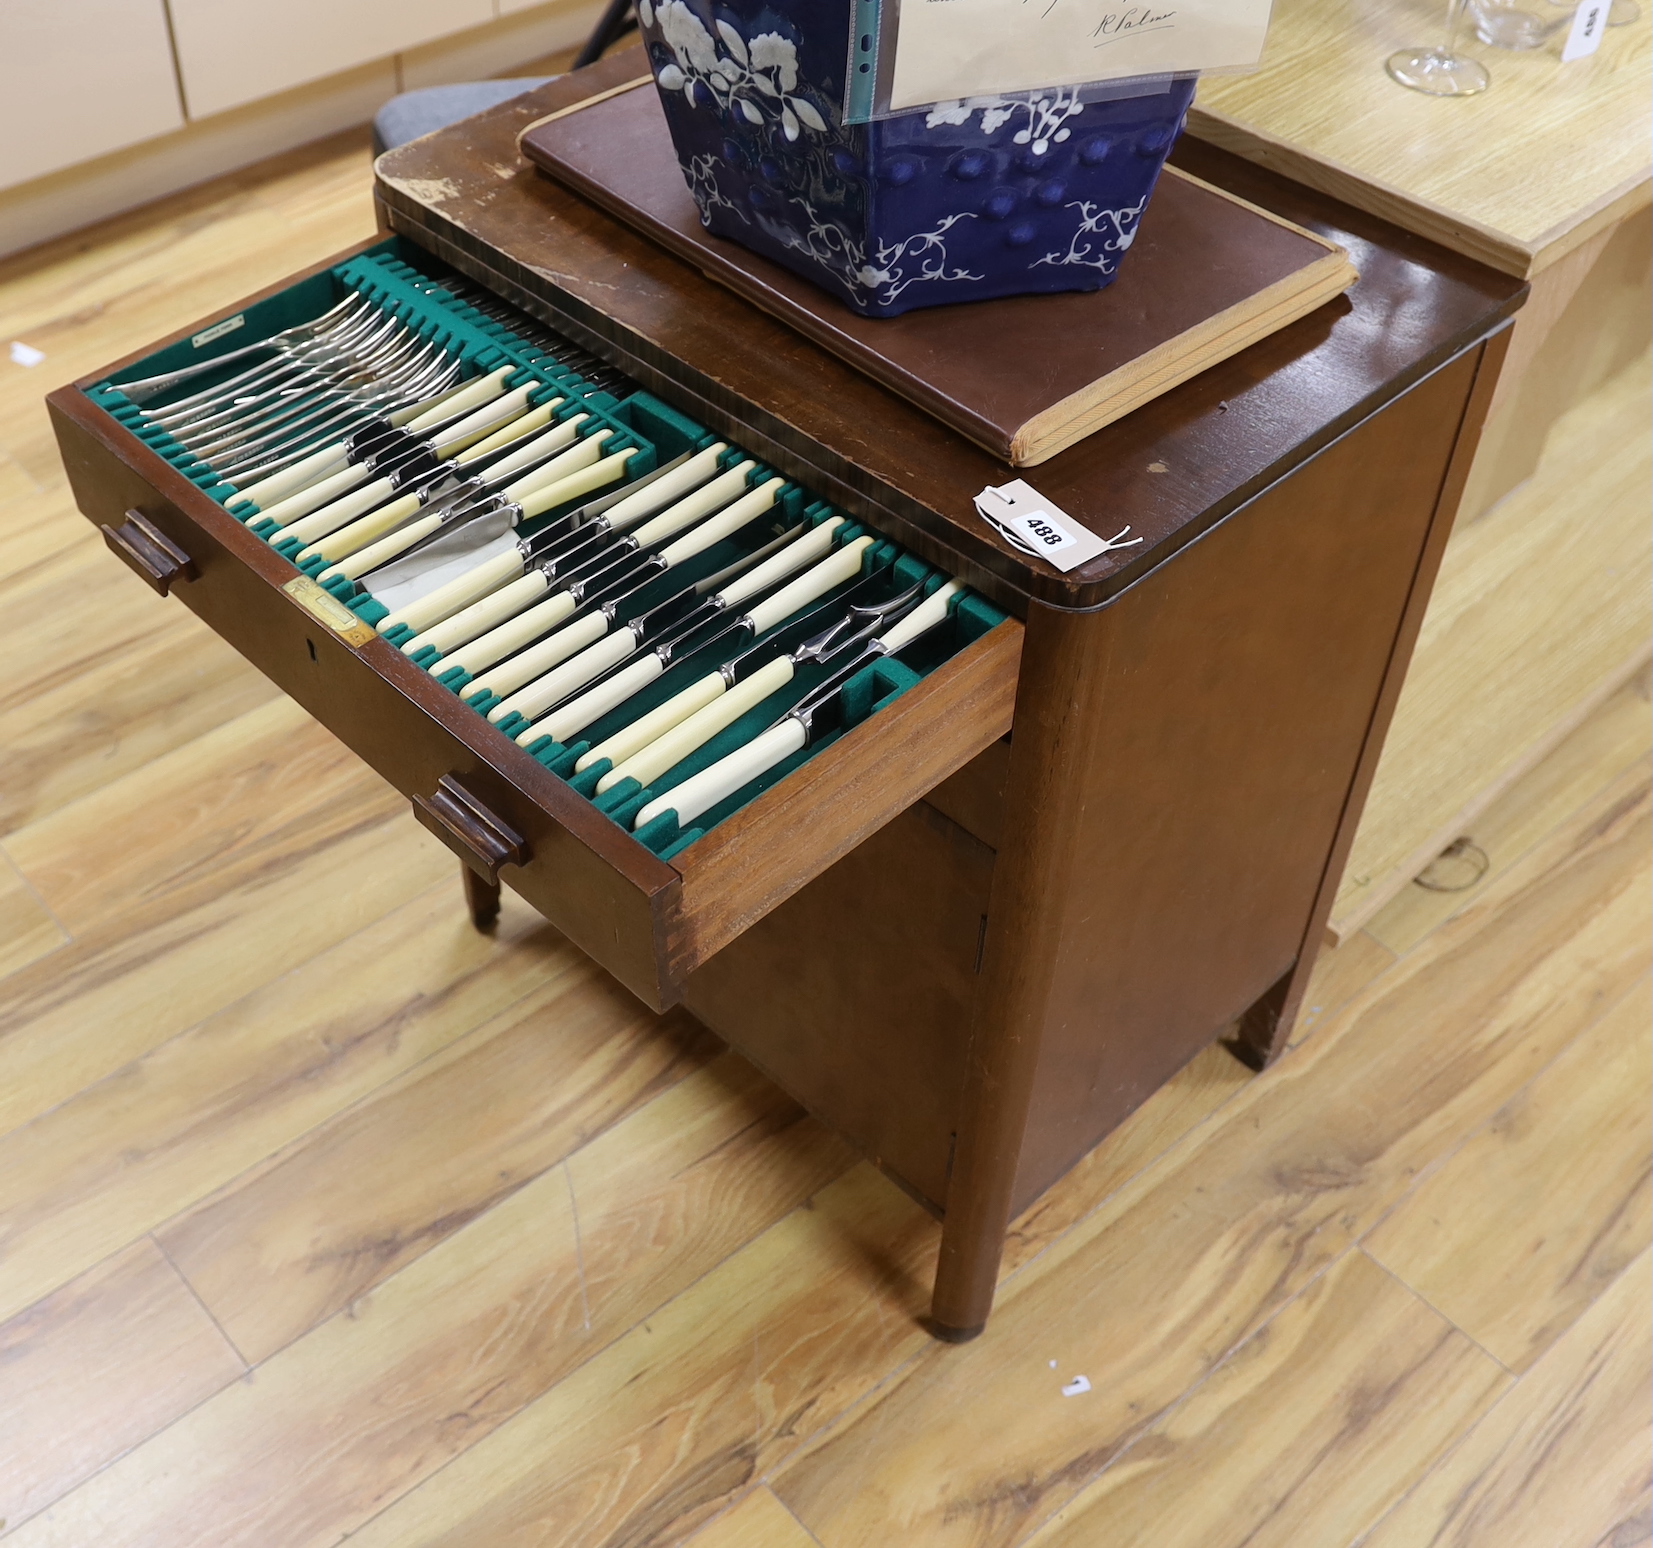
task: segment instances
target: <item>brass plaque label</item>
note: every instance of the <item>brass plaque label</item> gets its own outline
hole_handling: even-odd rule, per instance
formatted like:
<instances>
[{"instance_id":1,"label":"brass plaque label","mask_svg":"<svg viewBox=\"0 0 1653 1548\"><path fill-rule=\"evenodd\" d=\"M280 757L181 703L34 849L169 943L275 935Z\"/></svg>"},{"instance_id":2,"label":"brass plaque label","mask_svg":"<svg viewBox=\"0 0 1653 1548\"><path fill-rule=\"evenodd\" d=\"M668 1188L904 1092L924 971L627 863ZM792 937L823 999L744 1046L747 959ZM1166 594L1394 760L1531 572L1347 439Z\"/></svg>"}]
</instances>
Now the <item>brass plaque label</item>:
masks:
<instances>
[{"instance_id":1,"label":"brass plaque label","mask_svg":"<svg viewBox=\"0 0 1653 1548\"><path fill-rule=\"evenodd\" d=\"M302 607L350 645L358 647L378 637L376 630L310 577L302 575L286 583L282 589Z\"/></svg>"}]
</instances>

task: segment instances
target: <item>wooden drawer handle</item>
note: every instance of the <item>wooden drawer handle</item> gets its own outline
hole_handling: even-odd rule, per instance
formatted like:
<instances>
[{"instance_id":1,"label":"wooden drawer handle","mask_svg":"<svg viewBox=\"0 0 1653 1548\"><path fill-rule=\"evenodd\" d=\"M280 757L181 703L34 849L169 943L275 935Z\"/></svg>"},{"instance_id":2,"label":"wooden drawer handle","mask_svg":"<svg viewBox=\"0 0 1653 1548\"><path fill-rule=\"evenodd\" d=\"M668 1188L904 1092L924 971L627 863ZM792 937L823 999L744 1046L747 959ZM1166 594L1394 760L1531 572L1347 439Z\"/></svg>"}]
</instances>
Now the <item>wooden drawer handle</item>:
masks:
<instances>
[{"instance_id":1,"label":"wooden drawer handle","mask_svg":"<svg viewBox=\"0 0 1653 1548\"><path fill-rule=\"evenodd\" d=\"M102 531L107 546L160 595L167 595L174 583L194 579L198 572L194 561L140 512L130 508L125 514L125 522L118 528L103 526Z\"/></svg>"},{"instance_id":2,"label":"wooden drawer handle","mask_svg":"<svg viewBox=\"0 0 1653 1548\"><path fill-rule=\"evenodd\" d=\"M431 798L413 797L414 816L479 875L492 884L497 884L501 866L526 863L529 853L527 841L486 808L451 776L443 776Z\"/></svg>"}]
</instances>

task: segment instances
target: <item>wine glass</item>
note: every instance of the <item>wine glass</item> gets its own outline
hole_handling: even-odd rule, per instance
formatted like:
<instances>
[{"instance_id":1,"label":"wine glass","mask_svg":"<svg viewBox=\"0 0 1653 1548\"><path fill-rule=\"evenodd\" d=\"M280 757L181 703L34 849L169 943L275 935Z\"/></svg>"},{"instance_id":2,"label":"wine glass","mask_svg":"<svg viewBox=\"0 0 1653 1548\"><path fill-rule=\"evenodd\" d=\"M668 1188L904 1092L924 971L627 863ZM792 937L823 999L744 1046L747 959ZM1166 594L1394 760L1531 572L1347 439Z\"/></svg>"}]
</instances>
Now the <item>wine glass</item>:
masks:
<instances>
[{"instance_id":1,"label":"wine glass","mask_svg":"<svg viewBox=\"0 0 1653 1548\"><path fill-rule=\"evenodd\" d=\"M1535 0L1467 0L1477 39L1491 46L1508 50L1525 51L1541 48L1554 33L1567 26L1571 11L1576 9L1576 0L1567 0L1561 7L1551 0L1548 6L1530 9Z\"/></svg>"},{"instance_id":2,"label":"wine glass","mask_svg":"<svg viewBox=\"0 0 1653 1548\"><path fill-rule=\"evenodd\" d=\"M1390 56L1386 63L1388 74L1401 85L1434 96L1465 96L1485 91L1490 83L1489 73L1481 63L1454 50L1463 15L1466 0L1448 0L1446 43L1434 48L1401 50Z\"/></svg>"}]
</instances>

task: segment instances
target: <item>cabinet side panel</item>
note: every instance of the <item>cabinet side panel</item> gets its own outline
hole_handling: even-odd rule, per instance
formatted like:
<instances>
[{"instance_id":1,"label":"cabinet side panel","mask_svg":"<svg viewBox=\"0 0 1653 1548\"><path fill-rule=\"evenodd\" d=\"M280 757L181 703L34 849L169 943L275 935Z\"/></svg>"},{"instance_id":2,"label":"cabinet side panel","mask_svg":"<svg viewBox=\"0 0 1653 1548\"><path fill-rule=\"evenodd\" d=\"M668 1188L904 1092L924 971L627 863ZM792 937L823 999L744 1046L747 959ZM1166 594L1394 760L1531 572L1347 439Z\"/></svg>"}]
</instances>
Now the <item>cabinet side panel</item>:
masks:
<instances>
[{"instance_id":1,"label":"cabinet side panel","mask_svg":"<svg viewBox=\"0 0 1653 1548\"><path fill-rule=\"evenodd\" d=\"M947 1173L959 1108L979 946L993 864L993 852L923 801L910 807L688 976L683 1003L815 1114L840 1131L933 1210L945 1196Z\"/></svg>"},{"instance_id":2,"label":"cabinet side panel","mask_svg":"<svg viewBox=\"0 0 1653 1548\"><path fill-rule=\"evenodd\" d=\"M1295 961L1362 751L1457 436L1480 350L1453 361L1252 502L1091 620L1087 649L1108 662L1081 713L1102 728L1064 803L1074 815L1072 887L1061 903L1057 959L1015 1189L1017 1209L1034 1198L1273 984Z\"/></svg>"}]
</instances>

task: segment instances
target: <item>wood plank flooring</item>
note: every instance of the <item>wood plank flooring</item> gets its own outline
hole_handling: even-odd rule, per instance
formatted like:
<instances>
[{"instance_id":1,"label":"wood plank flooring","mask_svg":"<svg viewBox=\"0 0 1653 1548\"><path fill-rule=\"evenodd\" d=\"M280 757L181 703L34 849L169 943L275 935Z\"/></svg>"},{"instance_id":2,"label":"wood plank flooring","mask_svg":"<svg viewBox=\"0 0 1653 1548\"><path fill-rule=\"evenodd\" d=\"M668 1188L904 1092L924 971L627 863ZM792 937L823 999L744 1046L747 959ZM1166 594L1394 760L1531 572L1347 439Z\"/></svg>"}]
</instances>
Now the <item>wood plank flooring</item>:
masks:
<instances>
[{"instance_id":1,"label":"wood plank flooring","mask_svg":"<svg viewBox=\"0 0 1653 1548\"><path fill-rule=\"evenodd\" d=\"M182 610L137 587L70 507L39 400L48 389L369 232L367 148L348 135L0 265L0 335L47 351L38 369L0 362L0 632L13 668L0 688L0 1538L21 1548L320 1548L346 1539L365 1548L808 1548L1264 1548L1628 1548L1653 1536L1649 1467L1649 712L1645 679L1627 685L1471 825L1489 866L1464 892L1406 890L1320 963L1292 1049L1261 1079L1210 1048L1016 1223L990 1332L968 1347L938 1346L918 1327L938 1242L930 1217L688 1017L649 1015L510 894L494 936L468 927L452 862L387 788Z\"/></svg>"},{"instance_id":2,"label":"wood plank flooring","mask_svg":"<svg viewBox=\"0 0 1653 1548\"><path fill-rule=\"evenodd\" d=\"M1550 431L1534 474L1489 511L1453 531L1327 929L1338 944L1366 925L1391 898L1407 895L1411 879L1647 661L1653 629L1653 536L1646 519L1653 485L1653 449L1645 430L1653 411L1653 359L1644 353L1561 417Z\"/></svg>"}]
</instances>

